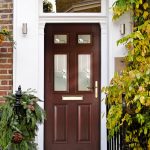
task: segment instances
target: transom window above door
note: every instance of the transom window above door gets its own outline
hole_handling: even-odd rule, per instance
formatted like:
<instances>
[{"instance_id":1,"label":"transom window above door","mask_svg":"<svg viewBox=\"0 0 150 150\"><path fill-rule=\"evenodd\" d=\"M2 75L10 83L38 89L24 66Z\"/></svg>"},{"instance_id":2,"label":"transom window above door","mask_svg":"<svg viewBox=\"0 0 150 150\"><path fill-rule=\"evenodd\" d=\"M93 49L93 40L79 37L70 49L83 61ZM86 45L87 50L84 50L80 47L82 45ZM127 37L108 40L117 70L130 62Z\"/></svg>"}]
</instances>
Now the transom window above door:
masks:
<instances>
[{"instance_id":1,"label":"transom window above door","mask_svg":"<svg viewBox=\"0 0 150 150\"><path fill-rule=\"evenodd\" d=\"M43 12L46 13L97 13L101 12L101 0L43 0Z\"/></svg>"}]
</instances>

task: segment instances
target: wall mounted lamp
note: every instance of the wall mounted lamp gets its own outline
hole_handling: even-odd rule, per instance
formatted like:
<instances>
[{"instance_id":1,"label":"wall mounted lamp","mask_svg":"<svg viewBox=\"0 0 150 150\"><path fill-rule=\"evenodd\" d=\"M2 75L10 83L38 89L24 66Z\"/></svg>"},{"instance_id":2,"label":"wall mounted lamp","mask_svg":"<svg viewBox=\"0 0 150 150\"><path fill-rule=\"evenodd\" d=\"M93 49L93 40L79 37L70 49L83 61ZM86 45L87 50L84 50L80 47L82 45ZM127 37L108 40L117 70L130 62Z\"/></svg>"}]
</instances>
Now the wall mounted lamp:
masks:
<instances>
[{"instance_id":1,"label":"wall mounted lamp","mask_svg":"<svg viewBox=\"0 0 150 150\"><path fill-rule=\"evenodd\" d=\"M125 24L121 24L120 27L120 34L123 35L125 34Z\"/></svg>"},{"instance_id":2,"label":"wall mounted lamp","mask_svg":"<svg viewBox=\"0 0 150 150\"><path fill-rule=\"evenodd\" d=\"M22 23L22 34L27 34L28 30L27 27L27 23Z\"/></svg>"}]
</instances>

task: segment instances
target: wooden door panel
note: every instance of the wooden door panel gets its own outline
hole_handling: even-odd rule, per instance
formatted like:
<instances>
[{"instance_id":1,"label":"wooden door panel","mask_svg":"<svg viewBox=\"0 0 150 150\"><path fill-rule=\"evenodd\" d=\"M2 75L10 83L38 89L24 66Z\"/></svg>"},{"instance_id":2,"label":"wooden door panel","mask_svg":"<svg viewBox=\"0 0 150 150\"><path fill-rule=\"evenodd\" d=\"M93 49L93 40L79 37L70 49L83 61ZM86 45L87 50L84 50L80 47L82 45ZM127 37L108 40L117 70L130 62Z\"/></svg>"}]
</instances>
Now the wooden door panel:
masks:
<instances>
[{"instance_id":1,"label":"wooden door panel","mask_svg":"<svg viewBox=\"0 0 150 150\"><path fill-rule=\"evenodd\" d=\"M90 104L86 105L88 104L84 105L78 105L78 142L81 143L90 143L91 141L91 106Z\"/></svg>"},{"instance_id":2,"label":"wooden door panel","mask_svg":"<svg viewBox=\"0 0 150 150\"><path fill-rule=\"evenodd\" d=\"M100 28L98 24L46 24L45 31L45 91L45 108L47 115L47 120L45 121L44 136L45 134L44 145L44 150L99 150L100 148L100 94L98 98L95 97L95 89L94 85L95 81L98 81L98 91L100 91L100 42ZM78 35L87 35L91 34L91 43L78 44ZM63 35L67 35L67 43L64 44L63 42L59 43L59 39L54 43L54 35ZM66 64L61 63L60 56L62 55L66 60ZM72 97L77 97L83 97L83 99L77 100L72 100L68 98ZM68 97L66 101L62 99L63 96ZM82 64L82 69L79 70L79 65ZM86 58L79 58L79 56L86 56ZM80 84L82 81L85 85ZM60 41L63 38L60 36ZM90 61L88 64L88 61L90 57ZM79 90L79 83L81 88ZM85 87L88 86L89 90ZM80 75L80 81L78 81ZM59 62L59 65L56 63ZM62 81L66 80L67 82ZM79 36L81 38L83 36Z\"/></svg>"},{"instance_id":3,"label":"wooden door panel","mask_svg":"<svg viewBox=\"0 0 150 150\"><path fill-rule=\"evenodd\" d=\"M68 111L67 110L67 106L65 105L55 105L54 108L54 143L67 143L67 123L68 125L67 120L67 115Z\"/></svg>"}]
</instances>

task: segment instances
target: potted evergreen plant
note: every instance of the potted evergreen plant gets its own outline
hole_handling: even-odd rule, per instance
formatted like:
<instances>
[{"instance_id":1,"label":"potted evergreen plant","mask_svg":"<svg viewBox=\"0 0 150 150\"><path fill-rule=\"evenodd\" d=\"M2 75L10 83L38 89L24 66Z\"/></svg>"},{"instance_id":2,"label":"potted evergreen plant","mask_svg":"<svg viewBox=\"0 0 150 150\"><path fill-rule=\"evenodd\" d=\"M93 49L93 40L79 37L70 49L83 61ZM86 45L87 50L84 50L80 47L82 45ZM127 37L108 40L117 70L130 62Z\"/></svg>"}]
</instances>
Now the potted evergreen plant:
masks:
<instances>
[{"instance_id":1,"label":"potted evergreen plant","mask_svg":"<svg viewBox=\"0 0 150 150\"><path fill-rule=\"evenodd\" d=\"M38 125L42 123L43 123L45 117L45 113L43 109L39 106L38 102L40 101L37 97L30 93L33 91L29 90L25 91L26 92L21 92L21 88L19 87L17 92L15 93L17 94L9 94L9 95L5 97L5 102L1 107L0 105L0 110L2 113L0 119L0 146L2 150L36 150L37 148L37 144L35 141L36 133L38 129Z\"/></svg>"}]
</instances>

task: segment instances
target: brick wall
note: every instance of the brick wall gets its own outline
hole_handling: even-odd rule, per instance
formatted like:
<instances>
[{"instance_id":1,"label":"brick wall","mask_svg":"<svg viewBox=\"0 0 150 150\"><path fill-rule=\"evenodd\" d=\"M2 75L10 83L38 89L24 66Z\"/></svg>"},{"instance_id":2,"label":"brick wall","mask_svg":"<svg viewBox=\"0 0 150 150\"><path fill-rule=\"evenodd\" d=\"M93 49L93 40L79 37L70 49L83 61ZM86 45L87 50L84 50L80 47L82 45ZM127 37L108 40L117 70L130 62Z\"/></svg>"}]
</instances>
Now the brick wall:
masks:
<instances>
[{"instance_id":1,"label":"brick wall","mask_svg":"<svg viewBox=\"0 0 150 150\"><path fill-rule=\"evenodd\" d=\"M1 44L0 45L0 102L4 101L3 100L3 96L7 95L8 93L12 91L12 87L13 83L12 78L13 80L12 72L13 56L13 52L12 45L9 41L5 41ZM2 28L6 28L10 31L12 31L13 27L12 23L13 19L13 5L12 1L14 0L0 0L0 27Z\"/></svg>"}]
</instances>

